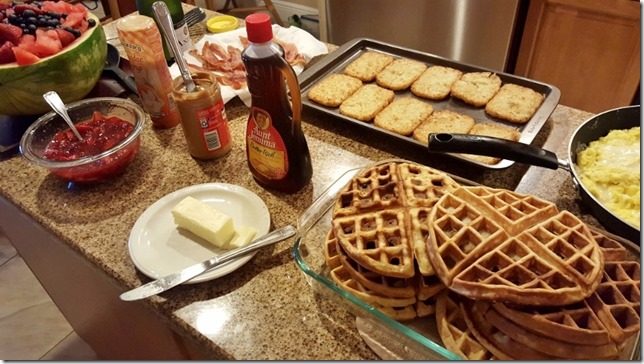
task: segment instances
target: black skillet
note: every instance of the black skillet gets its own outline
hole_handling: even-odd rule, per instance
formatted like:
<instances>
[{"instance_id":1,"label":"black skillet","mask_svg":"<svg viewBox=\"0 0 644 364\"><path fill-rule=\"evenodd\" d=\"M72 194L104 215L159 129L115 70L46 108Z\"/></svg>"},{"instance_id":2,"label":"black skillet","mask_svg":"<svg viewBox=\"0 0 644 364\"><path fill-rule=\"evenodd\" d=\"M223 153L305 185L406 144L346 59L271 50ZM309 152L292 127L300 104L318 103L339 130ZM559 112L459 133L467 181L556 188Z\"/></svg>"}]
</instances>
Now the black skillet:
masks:
<instances>
[{"instance_id":1,"label":"black skillet","mask_svg":"<svg viewBox=\"0 0 644 364\"><path fill-rule=\"evenodd\" d=\"M526 164L554 169L561 168L571 172L574 183L583 201L590 209L592 213L607 229L640 245L640 229L628 223L608 210L582 185L575 167L577 153L586 148L589 143L607 135L609 131L616 129L628 129L640 125L640 105L613 109L596 115L587 120L575 130L570 141L568 149L568 159L564 160L559 158L552 152L534 146L502 139L474 135L441 133L429 135L428 148L430 152L464 153L482 155L507 159Z\"/></svg>"}]
</instances>

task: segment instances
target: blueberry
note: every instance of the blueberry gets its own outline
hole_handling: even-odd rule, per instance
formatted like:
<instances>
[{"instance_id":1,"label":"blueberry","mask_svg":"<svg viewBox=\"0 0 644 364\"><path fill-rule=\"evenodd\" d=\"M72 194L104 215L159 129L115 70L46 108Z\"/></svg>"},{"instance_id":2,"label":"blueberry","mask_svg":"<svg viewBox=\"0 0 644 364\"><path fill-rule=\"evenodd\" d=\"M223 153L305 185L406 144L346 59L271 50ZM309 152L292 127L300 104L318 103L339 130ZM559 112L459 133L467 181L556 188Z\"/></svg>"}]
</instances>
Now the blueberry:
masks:
<instances>
[{"instance_id":1,"label":"blueberry","mask_svg":"<svg viewBox=\"0 0 644 364\"><path fill-rule=\"evenodd\" d=\"M23 11L22 16L25 17L35 17L36 15L36 14L33 10L29 9L27 9Z\"/></svg>"},{"instance_id":2,"label":"blueberry","mask_svg":"<svg viewBox=\"0 0 644 364\"><path fill-rule=\"evenodd\" d=\"M26 19L26 23L29 24L37 24L37 18L35 17L29 17L27 18Z\"/></svg>"},{"instance_id":3,"label":"blueberry","mask_svg":"<svg viewBox=\"0 0 644 364\"><path fill-rule=\"evenodd\" d=\"M90 18L89 20L88 18L88 26L91 27L92 27L96 25L96 21L95 20Z\"/></svg>"},{"instance_id":4,"label":"blueberry","mask_svg":"<svg viewBox=\"0 0 644 364\"><path fill-rule=\"evenodd\" d=\"M33 32L35 32L37 28L38 27L34 24L29 24L28 27L29 30Z\"/></svg>"},{"instance_id":5,"label":"blueberry","mask_svg":"<svg viewBox=\"0 0 644 364\"><path fill-rule=\"evenodd\" d=\"M48 15L49 16L54 19L59 19L61 18L61 14L60 14L56 12L49 12Z\"/></svg>"}]
</instances>

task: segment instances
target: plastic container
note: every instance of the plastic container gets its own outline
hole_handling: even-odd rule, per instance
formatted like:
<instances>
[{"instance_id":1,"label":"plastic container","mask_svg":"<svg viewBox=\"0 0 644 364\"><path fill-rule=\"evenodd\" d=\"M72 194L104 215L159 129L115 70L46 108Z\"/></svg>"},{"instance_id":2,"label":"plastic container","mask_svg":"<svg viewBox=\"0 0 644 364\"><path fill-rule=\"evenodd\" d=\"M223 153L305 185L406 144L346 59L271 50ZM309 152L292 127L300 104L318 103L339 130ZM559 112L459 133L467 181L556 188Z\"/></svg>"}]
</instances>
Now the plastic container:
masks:
<instances>
[{"instance_id":1,"label":"plastic container","mask_svg":"<svg viewBox=\"0 0 644 364\"><path fill-rule=\"evenodd\" d=\"M150 115L154 127L161 128L171 128L180 123L179 113L172 95L172 79L164 57L160 33L153 19L149 17L140 15L132 15L123 18L118 22L117 27L119 38L126 51L136 81L137 89L145 110Z\"/></svg>"},{"instance_id":2,"label":"plastic container","mask_svg":"<svg viewBox=\"0 0 644 364\"><path fill-rule=\"evenodd\" d=\"M301 96L297 76L284 57L282 48L272 41L273 35L269 16L261 12L247 16L246 23L249 45L242 53L242 59L246 67L248 88L251 95L251 110L247 124L246 137L247 164L256 182L265 188L288 193L297 192L310 182L312 174L312 165L307 143L301 128ZM291 97L290 103L287 93L287 84Z\"/></svg>"},{"instance_id":3,"label":"plastic container","mask_svg":"<svg viewBox=\"0 0 644 364\"><path fill-rule=\"evenodd\" d=\"M196 92L187 92L181 76L177 77L173 80L173 94L181 116L181 124L190 154L194 157L200 159L212 159L220 157L228 153L232 146L231 137L223 101L221 95L220 88L213 74L209 72L197 72L191 74L196 87Z\"/></svg>"},{"instance_id":4,"label":"plastic container","mask_svg":"<svg viewBox=\"0 0 644 364\"><path fill-rule=\"evenodd\" d=\"M237 29L238 27L238 19L235 17L227 15L223 15L221 16L217 16L212 18L207 21L207 28L210 32L215 33L221 33Z\"/></svg>"}]
</instances>

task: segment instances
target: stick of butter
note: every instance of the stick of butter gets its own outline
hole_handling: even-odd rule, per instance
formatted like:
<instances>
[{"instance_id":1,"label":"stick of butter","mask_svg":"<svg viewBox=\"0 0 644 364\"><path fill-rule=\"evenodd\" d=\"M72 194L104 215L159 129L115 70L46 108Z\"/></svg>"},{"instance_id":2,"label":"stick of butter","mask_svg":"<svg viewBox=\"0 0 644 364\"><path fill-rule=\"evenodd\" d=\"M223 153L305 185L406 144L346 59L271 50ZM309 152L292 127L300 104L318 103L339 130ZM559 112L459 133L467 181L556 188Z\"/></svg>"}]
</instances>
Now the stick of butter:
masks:
<instances>
[{"instance_id":1,"label":"stick of butter","mask_svg":"<svg viewBox=\"0 0 644 364\"><path fill-rule=\"evenodd\" d=\"M248 244L252 241L255 236L257 232L255 228L250 226L242 226L233 237L230 242L225 248L232 249L238 248Z\"/></svg>"},{"instance_id":2,"label":"stick of butter","mask_svg":"<svg viewBox=\"0 0 644 364\"><path fill-rule=\"evenodd\" d=\"M188 196L178 203L171 212L175 222L178 226L187 230L204 239L215 246L222 248L231 240L236 233L233 221L231 217L192 197Z\"/></svg>"}]
</instances>

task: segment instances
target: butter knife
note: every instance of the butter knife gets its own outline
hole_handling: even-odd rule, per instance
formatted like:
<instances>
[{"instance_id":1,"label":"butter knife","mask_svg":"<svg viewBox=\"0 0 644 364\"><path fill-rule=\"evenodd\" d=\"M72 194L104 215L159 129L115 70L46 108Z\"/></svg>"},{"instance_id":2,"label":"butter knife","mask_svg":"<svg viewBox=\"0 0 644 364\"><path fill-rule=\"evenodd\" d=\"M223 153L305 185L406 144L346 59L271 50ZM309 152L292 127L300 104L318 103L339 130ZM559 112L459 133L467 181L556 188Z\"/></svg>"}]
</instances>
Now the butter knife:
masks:
<instances>
[{"instance_id":1,"label":"butter knife","mask_svg":"<svg viewBox=\"0 0 644 364\"><path fill-rule=\"evenodd\" d=\"M296 230L292 225L287 225L271 232L255 240L249 244L243 247L235 249L200 263L187 267L176 273L171 274L148 283L121 294L120 298L125 301L133 301L149 297L163 292L189 280L219 265L250 253L261 248L283 240L295 235Z\"/></svg>"}]
</instances>

